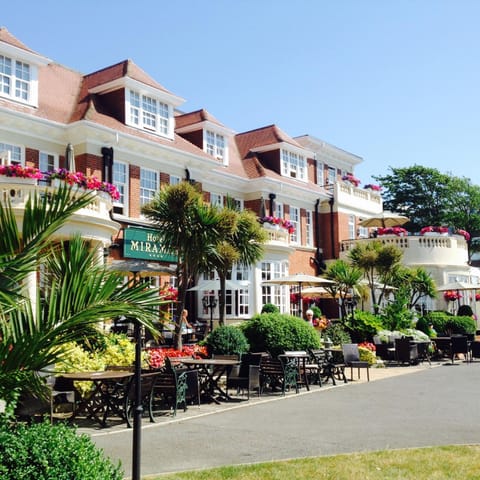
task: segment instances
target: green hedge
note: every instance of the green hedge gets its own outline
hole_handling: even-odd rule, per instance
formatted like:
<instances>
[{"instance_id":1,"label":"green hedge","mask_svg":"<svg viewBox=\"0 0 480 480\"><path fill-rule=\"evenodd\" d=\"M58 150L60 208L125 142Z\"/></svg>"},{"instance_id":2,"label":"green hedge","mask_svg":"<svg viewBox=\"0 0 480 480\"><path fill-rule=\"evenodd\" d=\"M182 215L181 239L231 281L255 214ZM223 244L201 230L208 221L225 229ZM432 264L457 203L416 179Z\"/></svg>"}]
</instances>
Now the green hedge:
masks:
<instances>
[{"instance_id":1,"label":"green hedge","mask_svg":"<svg viewBox=\"0 0 480 480\"><path fill-rule=\"evenodd\" d=\"M308 323L302 319L291 315L276 313L265 313L256 315L251 319L242 324L242 329L249 343L252 352L269 352L275 356L287 350L304 350L308 348L320 348L320 339L318 334L314 328Z\"/></svg>"},{"instance_id":2,"label":"green hedge","mask_svg":"<svg viewBox=\"0 0 480 480\"><path fill-rule=\"evenodd\" d=\"M426 317L427 321L432 325L437 334L441 333L450 334L456 334L475 333L476 329L476 324L474 319L469 316L454 316L445 312L435 311L427 314Z\"/></svg>"},{"instance_id":3,"label":"green hedge","mask_svg":"<svg viewBox=\"0 0 480 480\"><path fill-rule=\"evenodd\" d=\"M223 325L225 326L219 326L210 333L205 340L205 342L211 354L225 355L240 354L249 351L249 344L242 330L239 327Z\"/></svg>"},{"instance_id":4,"label":"green hedge","mask_svg":"<svg viewBox=\"0 0 480 480\"><path fill-rule=\"evenodd\" d=\"M15 425L0 425L0 479L8 480L122 480L123 474L120 465L116 466L108 459L104 458L102 451L98 449L87 435L77 435L74 429L64 424L50 425L50 422L30 425L21 424Z\"/></svg>"}]
</instances>

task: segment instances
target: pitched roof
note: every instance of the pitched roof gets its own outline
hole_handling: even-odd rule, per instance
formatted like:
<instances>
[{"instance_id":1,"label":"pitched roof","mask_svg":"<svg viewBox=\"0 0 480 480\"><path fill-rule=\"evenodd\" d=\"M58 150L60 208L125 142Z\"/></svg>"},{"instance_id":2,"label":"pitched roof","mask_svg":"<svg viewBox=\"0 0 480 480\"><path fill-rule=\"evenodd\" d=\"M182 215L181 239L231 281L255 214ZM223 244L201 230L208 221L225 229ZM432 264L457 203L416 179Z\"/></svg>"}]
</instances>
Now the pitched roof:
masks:
<instances>
[{"instance_id":1,"label":"pitched roof","mask_svg":"<svg viewBox=\"0 0 480 480\"><path fill-rule=\"evenodd\" d=\"M303 149L303 147L291 137L284 132L277 125L270 125L268 126L242 133L236 135L237 144L239 149L240 154L244 159L249 152L259 147L264 147L269 145L273 145L284 142L299 148Z\"/></svg>"},{"instance_id":2,"label":"pitched roof","mask_svg":"<svg viewBox=\"0 0 480 480\"><path fill-rule=\"evenodd\" d=\"M144 84L167 93L172 94L167 89L157 82L131 60L127 59L116 64L109 66L85 76L85 80L87 83L89 88L93 88L100 85L122 78L127 77L138 81Z\"/></svg>"},{"instance_id":3,"label":"pitched roof","mask_svg":"<svg viewBox=\"0 0 480 480\"><path fill-rule=\"evenodd\" d=\"M176 124L177 129L192 125L198 124L207 121L223 127L225 126L219 121L205 109L201 109L196 111L183 114L177 114L175 118Z\"/></svg>"},{"instance_id":4,"label":"pitched roof","mask_svg":"<svg viewBox=\"0 0 480 480\"><path fill-rule=\"evenodd\" d=\"M9 44L13 46L27 51L33 53L37 54L38 53L34 51L21 42L14 36L8 31L6 27L0 27L0 42L3 42Z\"/></svg>"}]
</instances>

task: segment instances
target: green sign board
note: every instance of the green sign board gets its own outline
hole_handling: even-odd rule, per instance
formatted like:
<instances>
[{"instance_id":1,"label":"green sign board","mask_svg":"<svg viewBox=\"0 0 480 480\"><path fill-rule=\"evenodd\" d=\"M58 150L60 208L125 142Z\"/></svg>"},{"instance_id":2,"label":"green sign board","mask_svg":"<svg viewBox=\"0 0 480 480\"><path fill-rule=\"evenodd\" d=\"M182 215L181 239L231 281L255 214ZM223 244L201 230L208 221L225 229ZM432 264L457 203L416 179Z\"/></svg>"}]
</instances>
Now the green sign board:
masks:
<instances>
[{"instance_id":1,"label":"green sign board","mask_svg":"<svg viewBox=\"0 0 480 480\"><path fill-rule=\"evenodd\" d=\"M145 228L129 227L124 231L124 257L148 260L176 263L177 259L175 255L168 254L164 252L158 238L158 233L154 230Z\"/></svg>"}]
</instances>

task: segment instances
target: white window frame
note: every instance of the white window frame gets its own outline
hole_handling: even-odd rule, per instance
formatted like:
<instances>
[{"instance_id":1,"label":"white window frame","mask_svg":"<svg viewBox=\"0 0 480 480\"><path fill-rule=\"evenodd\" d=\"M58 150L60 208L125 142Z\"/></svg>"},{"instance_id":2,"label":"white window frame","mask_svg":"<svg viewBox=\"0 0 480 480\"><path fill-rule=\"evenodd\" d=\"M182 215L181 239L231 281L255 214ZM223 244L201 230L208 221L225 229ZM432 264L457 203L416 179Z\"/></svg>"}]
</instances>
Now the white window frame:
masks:
<instances>
[{"instance_id":1,"label":"white window frame","mask_svg":"<svg viewBox=\"0 0 480 480\"><path fill-rule=\"evenodd\" d=\"M281 175L289 177L299 179L297 180L307 181L307 177L306 158L303 156L285 149L281 149Z\"/></svg>"},{"instance_id":2,"label":"white window frame","mask_svg":"<svg viewBox=\"0 0 480 480\"><path fill-rule=\"evenodd\" d=\"M214 206L217 206L221 208L224 206L224 202L223 195L218 193L211 192L210 195L210 204Z\"/></svg>"},{"instance_id":3,"label":"white window frame","mask_svg":"<svg viewBox=\"0 0 480 480\"><path fill-rule=\"evenodd\" d=\"M324 168L324 164L321 162L317 161L316 166L317 185L324 186L325 184Z\"/></svg>"},{"instance_id":4,"label":"white window frame","mask_svg":"<svg viewBox=\"0 0 480 480\"><path fill-rule=\"evenodd\" d=\"M243 211L244 209L244 200L239 198L235 198L234 197L233 202L235 206L238 210L239 211Z\"/></svg>"},{"instance_id":5,"label":"white window frame","mask_svg":"<svg viewBox=\"0 0 480 480\"><path fill-rule=\"evenodd\" d=\"M58 155L40 150L39 155L39 171L44 172L52 171L59 167L59 162ZM43 164L46 162L46 165Z\"/></svg>"},{"instance_id":6,"label":"white window frame","mask_svg":"<svg viewBox=\"0 0 480 480\"><path fill-rule=\"evenodd\" d=\"M305 221L306 228L305 243L308 246L313 246L313 235L314 231L313 226L313 212L310 210L306 210Z\"/></svg>"},{"instance_id":7,"label":"white window frame","mask_svg":"<svg viewBox=\"0 0 480 480\"><path fill-rule=\"evenodd\" d=\"M15 164L24 165L24 150L22 146L0 142L0 152L10 152L10 163Z\"/></svg>"},{"instance_id":8,"label":"white window frame","mask_svg":"<svg viewBox=\"0 0 480 480\"><path fill-rule=\"evenodd\" d=\"M227 141L225 135L216 132L212 130L203 130L203 137L204 150L207 154L211 155L215 158L222 161L224 163L226 163L227 153Z\"/></svg>"},{"instance_id":9,"label":"white window frame","mask_svg":"<svg viewBox=\"0 0 480 480\"><path fill-rule=\"evenodd\" d=\"M349 215L348 220L348 227L349 239L351 240L356 238L355 223L355 216L353 215Z\"/></svg>"},{"instance_id":10,"label":"white window frame","mask_svg":"<svg viewBox=\"0 0 480 480\"><path fill-rule=\"evenodd\" d=\"M284 217L284 207L283 203L276 202L275 205L274 215L275 217L283 219Z\"/></svg>"},{"instance_id":11,"label":"white window frame","mask_svg":"<svg viewBox=\"0 0 480 480\"><path fill-rule=\"evenodd\" d=\"M333 185L336 183L337 177L336 172L336 168L334 167L330 167L329 165L328 170L328 174L327 181L328 185Z\"/></svg>"},{"instance_id":12,"label":"white window frame","mask_svg":"<svg viewBox=\"0 0 480 480\"><path fill-rule=\"evenodd\" d=\"M281 313L289 313L289 287L284 285L270 285L266 286L262 286L262 305L269 303L276 305L280 310ZM288 264L283 261L264 260L261 264L261 278L262 282L279 278L288 274Z\"/></svg>"},{"instance_id":13,"label":"white window frame","mask_svg":"<svg viewBox=\"0 0 480 480\"><path fill-rule=\"evenodd\" d=\"M169 180L169 184L172 185L177 185L181 183L181 178L178 176L174 175L170 175Z\"/></svg>"},{"instance_id":14,"label":"white window frame","mask_svg":"<svg viewBox=\"0 0 480 480\"><path fill-rule=\"evenodd\" d=\"M126 97L126 124L140 129L150 131L162 136L169 138L173 138L173 107L165 102L149 93L136 90L130 88Z\"/></svg>"},{"instance_id":15,"label":"white window frame","mask_svg":"<svg viewBox=\"0 0 480 480\"><path fill-rule=\"evenodd\" d=\"M159 175L156 170L144 168L142 167L140 170L140 207L148 203L153 199L155 195L158 190L159 184Z\"/></svg>"},{"instance_id":16,"label":"white window frame","mask_svg":"<svg viewBox=\"0 0 480 480\"><path fill-rule=\"evenodd\" d=\"M301 244L301 233L300 228L301 230L300 213L300 208L293 206L289 206L289 217L290 215L289 221L293 224L294 228L294 232L290 236L290 242L292 243Z\"/></svg>"},{"instance_id":17,"label":"white window frame","mask_svg":"<svg viewBox=\"0 0 480 480\"><path fill-rule=\"evenodd\" d=\"M113 183L119 192L120 194L120 198L113 202L114 207L119 207L123 209L123 212L128 212L129 186L129 166L127 163L115 160L113 164ZM120 171L121 168L124 171Z\"/></svg>"},{"instance_id":18,"label":"white window frame","mask_svg":"<svg viewBox=\"0 0 480 480\"><path fill-rule=\"evenodd\" d=\"M10 56L4 54L0 54L0 97L7 98L25 104L33 106L37 106L38 102L38 70L36 66L23 60Z\"/></svg>"}]
</instances>

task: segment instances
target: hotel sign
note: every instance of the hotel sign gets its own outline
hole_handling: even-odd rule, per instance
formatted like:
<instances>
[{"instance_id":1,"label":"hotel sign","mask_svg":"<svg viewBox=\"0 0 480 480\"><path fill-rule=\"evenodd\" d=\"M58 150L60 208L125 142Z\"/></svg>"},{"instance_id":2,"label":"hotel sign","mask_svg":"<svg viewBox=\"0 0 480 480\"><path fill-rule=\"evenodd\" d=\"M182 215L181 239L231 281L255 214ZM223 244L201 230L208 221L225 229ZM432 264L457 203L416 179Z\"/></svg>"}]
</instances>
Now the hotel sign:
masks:
<instances>
[{"instance_id":1,"label":"hotel sign","mask_svg":"<svg viewBox=\"0 0 480 480\"><path fill-rule=\"evenodd\" d=\"M172 263L177 261L176 256L164 252L161 245L157 231L151 229L132 227L128 227L124 232L124 257L149 260L157 261L170 262Z\"/></svg>"}]
</instances>

